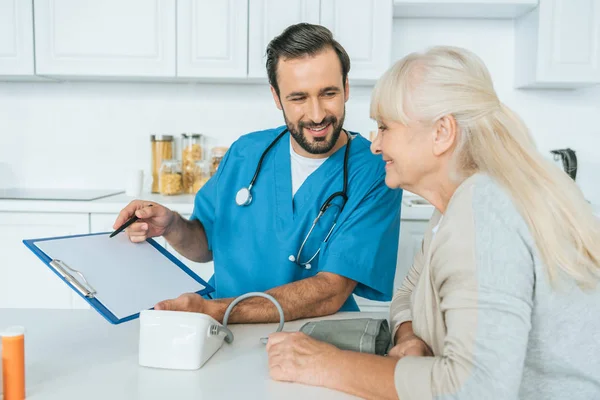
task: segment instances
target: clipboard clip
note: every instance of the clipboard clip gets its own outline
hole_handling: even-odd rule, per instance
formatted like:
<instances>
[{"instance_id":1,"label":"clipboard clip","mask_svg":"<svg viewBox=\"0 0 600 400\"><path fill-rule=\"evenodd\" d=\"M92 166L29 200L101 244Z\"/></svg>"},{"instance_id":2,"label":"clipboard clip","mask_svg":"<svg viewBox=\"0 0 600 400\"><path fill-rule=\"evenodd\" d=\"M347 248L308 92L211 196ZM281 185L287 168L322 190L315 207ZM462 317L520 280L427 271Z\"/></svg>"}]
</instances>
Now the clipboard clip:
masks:
<instances>
[{"instance_id":1,"label":"clipboard clip","mask_svg":"<svg viewBox=\"0 0 600 400\"><path fill-rule=\"evenodd\" d=\"M55 259L50 262L50 264L63 278L77 289L84 296L89 298L93 298L96 293L96 291L88 282L83 274L79 271L70 267L62 260ZM73 272L79 276L83 282L81 282L72 275L69 271Z\"/></svg>"}]
</instances>

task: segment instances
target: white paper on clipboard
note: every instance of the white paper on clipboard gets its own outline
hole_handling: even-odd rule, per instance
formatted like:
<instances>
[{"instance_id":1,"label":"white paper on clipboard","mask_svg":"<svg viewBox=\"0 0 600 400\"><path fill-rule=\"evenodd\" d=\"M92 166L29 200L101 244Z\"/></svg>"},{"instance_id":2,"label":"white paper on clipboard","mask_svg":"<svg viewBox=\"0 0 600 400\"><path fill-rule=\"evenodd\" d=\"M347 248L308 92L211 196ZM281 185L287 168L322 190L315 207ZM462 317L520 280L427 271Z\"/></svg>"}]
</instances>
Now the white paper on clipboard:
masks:
<instances>
[{"instance_id":1,"label":"white paper on clipboard","mask_svg":"<svg viewBox=\"0 0 600 400\"><path fill-rule=\"evenodd\" d=\"M36 246L52 259L61 260L71 268L80 272L97 293L93 296L117 317L121 319L152 307L159 301L175 298L184 293L204 290L204 286L189 275L148 242L132 243L124 233L111 238L106 234L37 241Z\"/></svg>"}]
</instances>

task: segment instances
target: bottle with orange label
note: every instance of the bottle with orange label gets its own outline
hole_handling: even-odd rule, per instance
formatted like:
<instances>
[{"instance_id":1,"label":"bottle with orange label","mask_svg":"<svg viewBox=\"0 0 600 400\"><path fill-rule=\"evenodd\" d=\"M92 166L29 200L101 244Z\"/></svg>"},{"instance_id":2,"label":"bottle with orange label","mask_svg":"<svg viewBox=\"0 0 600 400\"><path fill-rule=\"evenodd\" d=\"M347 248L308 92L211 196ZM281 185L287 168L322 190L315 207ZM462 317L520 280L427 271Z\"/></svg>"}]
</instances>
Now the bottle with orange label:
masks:
<instances>
[{"instance_id":1,"label":"bottle with orange label","mask_svg":"<svg viewBox=\"0 0 600 400\"><path fill-rule=\"evenodd\" d=\"M5 400L21 400L25 399L25 369L24 346L24 335L25 331L23 327L12 327L5 330L1 333L2 339L2 380L3 388L2 392Z\"/></svg>"}]
</instances>

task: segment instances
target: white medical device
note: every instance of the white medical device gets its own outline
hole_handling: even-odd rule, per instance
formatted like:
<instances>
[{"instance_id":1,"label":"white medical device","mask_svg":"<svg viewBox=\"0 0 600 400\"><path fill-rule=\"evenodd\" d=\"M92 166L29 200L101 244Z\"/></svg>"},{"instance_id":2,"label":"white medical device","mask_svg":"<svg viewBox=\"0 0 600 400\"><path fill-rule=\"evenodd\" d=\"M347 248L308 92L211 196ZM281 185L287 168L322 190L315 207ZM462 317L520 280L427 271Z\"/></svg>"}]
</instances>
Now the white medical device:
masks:
<instances>
[{"instance_id":1,"label":"white medical device","mask_svg":"<svg viewBox=\"0 0 600 400\"><path fill-rule=\"evenodd\" d=\"M238 297L227 308L222 324L208 315L200 313L162 310L144 310L140 312L139 357L139 365L147 367L186 370L193 370L201 368L221 347L223 342L232 343L234 339L233 333L227 327L227 322L232 308L238 303L246 298L258 296L266 298L274 303L280 313L280 321L277 332L283 330L284 320L283 310L277 301L270 295L260 292L252 292ZM260 340L266 344L266 337Z\"/></svg>"}]
</instances>

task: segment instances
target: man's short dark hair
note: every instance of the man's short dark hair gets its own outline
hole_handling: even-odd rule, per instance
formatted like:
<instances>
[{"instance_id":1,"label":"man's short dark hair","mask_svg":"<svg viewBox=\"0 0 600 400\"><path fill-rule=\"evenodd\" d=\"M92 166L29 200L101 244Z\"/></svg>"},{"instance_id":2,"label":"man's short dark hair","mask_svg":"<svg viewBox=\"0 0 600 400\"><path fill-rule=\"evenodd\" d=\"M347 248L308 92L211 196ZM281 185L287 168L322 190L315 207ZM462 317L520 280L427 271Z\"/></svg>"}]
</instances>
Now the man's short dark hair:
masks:
<instances>
[{"instance_id":1,"label":"man's short dark hair","mask_svg":"<svg viewBox=\"0 0 600 400\"><path fill-rule=\"evenodd\" d=\"M332 48L337 54L341 64L343 83L345 88L348 73L350 69L350 60L348 55L344 48L334 39L330 30L323 26L305 23L299 23L288 27L278 36L273 39L267 47L266 54L267 57L266 66L269 82L274 88L279 96L279 87L277 81L277 69L279 58L290 59L295 59L307 56L313 56L328 48Z\"/></svg>"}]
</instances>

